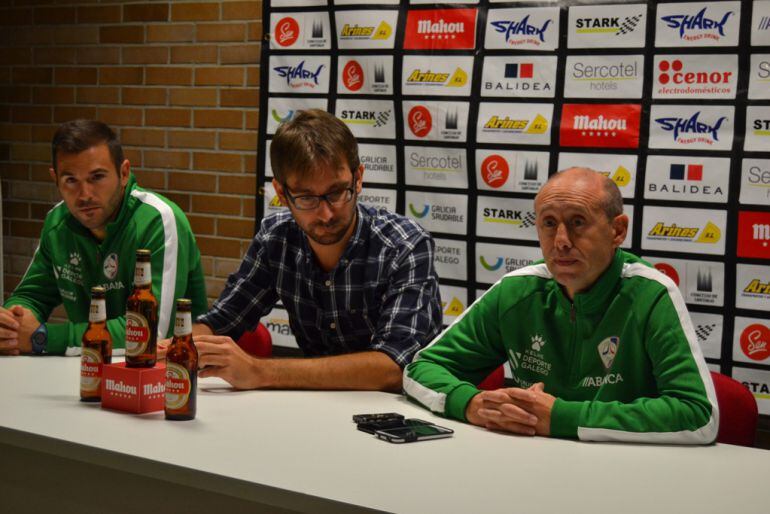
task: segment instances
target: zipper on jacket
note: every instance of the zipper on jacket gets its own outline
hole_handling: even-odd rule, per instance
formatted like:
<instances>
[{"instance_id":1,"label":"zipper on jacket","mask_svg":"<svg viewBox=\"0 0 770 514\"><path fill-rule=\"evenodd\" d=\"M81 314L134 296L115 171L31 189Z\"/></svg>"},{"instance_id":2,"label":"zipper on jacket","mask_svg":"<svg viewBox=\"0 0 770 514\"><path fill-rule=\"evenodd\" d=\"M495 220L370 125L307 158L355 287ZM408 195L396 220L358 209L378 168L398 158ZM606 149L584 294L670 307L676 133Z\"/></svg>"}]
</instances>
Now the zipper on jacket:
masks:
<instances>
[{"instance_id":1,"label":"zipper on jacket","mask_svg":"<svg viewBox=\"0 0 770 514\"><path fill-rule=\"evenodd\" d=\"M571 303L570 314L570 319L573 324L576 322L576 313L574 303Z\"/></svg>"}]
</instances>

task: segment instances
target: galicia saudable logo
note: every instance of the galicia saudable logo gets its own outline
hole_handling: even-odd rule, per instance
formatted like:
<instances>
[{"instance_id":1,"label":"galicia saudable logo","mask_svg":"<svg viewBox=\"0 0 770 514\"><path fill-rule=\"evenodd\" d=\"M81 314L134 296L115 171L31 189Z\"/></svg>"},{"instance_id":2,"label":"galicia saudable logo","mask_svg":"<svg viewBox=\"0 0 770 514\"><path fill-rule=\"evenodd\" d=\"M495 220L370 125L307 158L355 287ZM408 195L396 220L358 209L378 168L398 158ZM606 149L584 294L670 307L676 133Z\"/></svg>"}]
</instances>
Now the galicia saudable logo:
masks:
<instances>
[{"instance_id":1,"label":"galicia saudable logo","mask_svg":"<svg viewBox=\"0 0 770 514\"><path fill-rule=\"evenodd\" d=\"M283 123L290 120L294 117L296 110L289 110L285 115L280 113L278 110L274 109L270 112L273 118L278 124Z\"/></svg>"},{"instance_id":2,"label":"galicia saudable logo","mask_svg":"<svg viewBox=\"0 0 770 514\"><path fill-rule=\"evenodd\" d=\"M683 40L693 41L706 38L718 40L722 37L725 37L724 27L728 20L735 12L729 11L720 19L712 19L707 16L707 7L703 7L696 15L679 14L660 17L668 27L679 31L679 37ZM711 33L691 35L691 31L709 31Z\"/></svg>"},{"instance_id":3,"label":"galicia saudable logo","mask_svg":"<svg viewBox=\"0 0 770 514\"><path fill-rule=\"evenodd\" d=\"M479 257L479 261L486 270L491 271L496 271L501 268L504 263L503 257L498 257L494 264L489 264L483 255Z\"/></svg>"},{"instance_id":4,"label":"galicia saudable logo","mask_svg":"<svg viewBox=\"0 0 770 514\"><path fill-rule=\"evenodd\" d=\"M409 203L409 209L411 214L416 218L420 219L425 218L430 211L430 204L424 204L422 210L417 209L412 203Z\"/></svg>"}]
</instances>

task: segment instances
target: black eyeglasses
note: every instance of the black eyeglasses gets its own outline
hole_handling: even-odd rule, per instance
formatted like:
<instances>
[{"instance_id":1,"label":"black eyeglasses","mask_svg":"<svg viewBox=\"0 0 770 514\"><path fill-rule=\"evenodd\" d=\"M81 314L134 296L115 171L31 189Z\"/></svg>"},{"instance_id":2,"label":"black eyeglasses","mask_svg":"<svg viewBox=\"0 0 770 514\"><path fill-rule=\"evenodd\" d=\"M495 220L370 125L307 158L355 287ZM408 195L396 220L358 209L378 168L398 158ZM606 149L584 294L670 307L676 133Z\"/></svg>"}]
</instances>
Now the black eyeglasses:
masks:
<instances>
[{"instance_id":1,"label":"black eyeglasses","mask_svg":"<svg viewBox=\"0 0 770 514\"><path fill-rule=\"evenodd\" d=\"M322 199L332 206L342 205L351 201L355 192L355 173L350 187L330 192L322 195L302 195L294 196L290 193L287 185L283 183L284 192L289 201L299 210L312 210L318 208Z\"/></svg>"}]
</instances>

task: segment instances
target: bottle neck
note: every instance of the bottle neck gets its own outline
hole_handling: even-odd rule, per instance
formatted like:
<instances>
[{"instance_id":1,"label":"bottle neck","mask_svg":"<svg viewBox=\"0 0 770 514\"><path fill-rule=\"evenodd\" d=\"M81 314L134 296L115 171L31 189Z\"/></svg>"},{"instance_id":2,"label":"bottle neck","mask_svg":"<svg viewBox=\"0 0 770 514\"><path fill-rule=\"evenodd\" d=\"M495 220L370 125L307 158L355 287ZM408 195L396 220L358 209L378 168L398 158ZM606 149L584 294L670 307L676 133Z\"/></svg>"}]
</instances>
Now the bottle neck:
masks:
<instances>
[{"instance_id":1,"label":"bottle neck","mask_svg":"<svg viewBox=\"0 0 770 514\"><path fill-rule=\"evenodd\" d=\"M89 323L104 323L106 320L106 303L105 299L92 299L89 312Z\"/></svg>"},{"instance_id":2,"label":"bottle neck","mask_svg":"<svg viewBox=\"0 0 770 514\"><path fill-rule=\"evenodd\" d=\"M183 312L177 312L175 321L174 330L174 337L182 337L186 336L191 335L192 331L192 327L191 312L187 311Z\"/></svg>"},{"instance_id":3,"label":"bottle neck","mask_svg":"<svg viewBox=\"0 0 770 514\"><path fill-rule=\"evenodd\" d=\"M135 268L134 285L140 287L146 287L151 285L151 262L137 262Z\"/></svg>"}]
</instances>

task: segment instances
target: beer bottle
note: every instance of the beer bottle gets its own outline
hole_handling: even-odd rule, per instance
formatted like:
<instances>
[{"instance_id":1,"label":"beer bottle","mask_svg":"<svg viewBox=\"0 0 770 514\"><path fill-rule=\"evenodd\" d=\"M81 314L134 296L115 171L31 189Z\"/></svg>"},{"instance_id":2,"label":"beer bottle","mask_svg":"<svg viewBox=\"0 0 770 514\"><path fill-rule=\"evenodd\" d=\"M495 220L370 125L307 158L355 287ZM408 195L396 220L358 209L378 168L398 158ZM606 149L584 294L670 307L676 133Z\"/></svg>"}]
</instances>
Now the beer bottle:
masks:
<instances>
[{"instance_id":1,"label":"beer bottle","mask_svg":"<svg viewBox=\"0 0 770 514\"><path fill-rule=\"evenodd\" d=\"M157 354L156 342L157 338L158 312L157 313L158 303L152 292L151 267L151 251L146 249L139 249L136 253L136 262L133 291L127 300L126 321L125 354L126 366L130 368L141 367L152 367L156 364Z\"/></svg>"},{"instance_id":2,"label":"beer bottle","mask_svg":"<svg viewBox=\"0 0 770 514\"><path fill-rule=\"evenodd\" d=\"M96 402L101 401L101 385L103 364L111 364L112 350L112 340L106 326L106 310L105 289L101 287L92 287L91 291L92 297L89 314L89 322L88 327L82 338L81 369L80 380L80 393L81 401L88 402Z\"/></svg>"},{"instance_id":3,"label":"beer bottle","mask_svg":"<svg viewBox=\"0 0 770 514\"><path fill-rule=\"evenodd\" d=\"M173 339L167 350L166 359L165 418L171 420L190 420L195 418L196 412L198 353L192 338L191 299L177 299L177 305Z\"/></svg>"}]
</instances>

